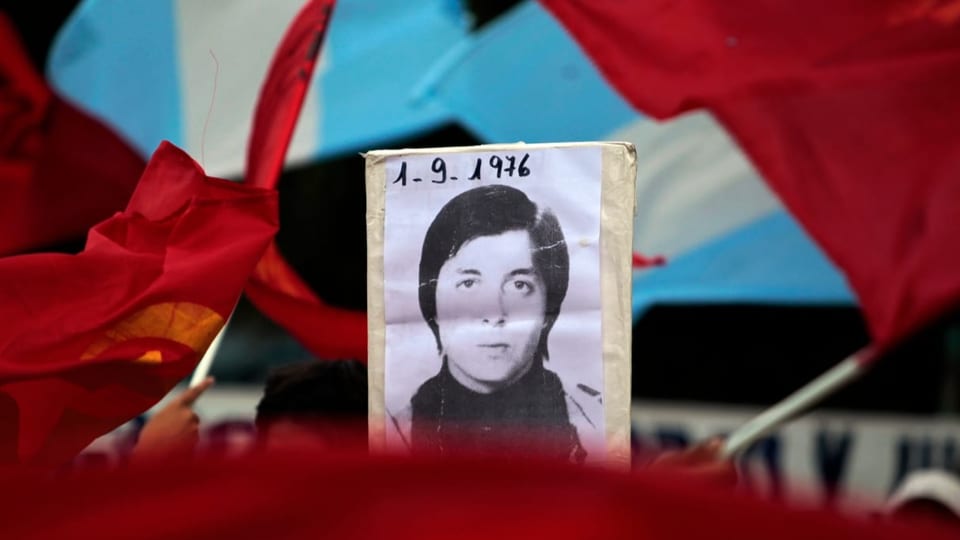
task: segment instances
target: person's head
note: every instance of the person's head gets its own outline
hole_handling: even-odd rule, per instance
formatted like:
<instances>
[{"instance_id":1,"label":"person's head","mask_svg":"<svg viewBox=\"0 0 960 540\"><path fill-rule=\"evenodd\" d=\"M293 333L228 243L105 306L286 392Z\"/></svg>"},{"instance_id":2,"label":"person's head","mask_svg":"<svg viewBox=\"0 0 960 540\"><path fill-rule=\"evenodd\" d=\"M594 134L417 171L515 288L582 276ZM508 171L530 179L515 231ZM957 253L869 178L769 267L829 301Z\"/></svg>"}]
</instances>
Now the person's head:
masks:
<instances>
[{"instance_id":1,"label":"person's head","mask_svg":"<svg viewBox=\"0 0 960 540\"><path fill-rule=\"evenodd\" d=\"M434 334L439 352L444 355L455 379L474 391L488 393L511 384L529 370L533 362L548 358L547 341L567 291L569 276L569 257L565 240L557 219L549 210L539 208L520 190L504 185L490 185L472 189L453 198L441 209L429 227L424 239L419 268L419 302L422 315Z\"/></svg>"},{"instance_id":2,"label":"person's head","mask_svg":"<svg viewBox=\"0 0 960 540\"><path fill-rule=\"evenodd\" d=\"M354 360L312 361L284 366L273 371L268 377L261 400L257 406L255 421L260 442L268 448L295 444L335 448L352 448L365 445L368 402L366 365Z\"/></svg>"},{"instance_id":3,"label":"person's head","mask_svg":"<svg viewBox=\"0 0 960 540\"><path fill-rule=\"evenodd\" d=\"M891 519L899 521L945 525L960 527L960 476L950 470L915 470L907 474L888 499L886 507L886 515Z\"/></svg>"}]
</instances>

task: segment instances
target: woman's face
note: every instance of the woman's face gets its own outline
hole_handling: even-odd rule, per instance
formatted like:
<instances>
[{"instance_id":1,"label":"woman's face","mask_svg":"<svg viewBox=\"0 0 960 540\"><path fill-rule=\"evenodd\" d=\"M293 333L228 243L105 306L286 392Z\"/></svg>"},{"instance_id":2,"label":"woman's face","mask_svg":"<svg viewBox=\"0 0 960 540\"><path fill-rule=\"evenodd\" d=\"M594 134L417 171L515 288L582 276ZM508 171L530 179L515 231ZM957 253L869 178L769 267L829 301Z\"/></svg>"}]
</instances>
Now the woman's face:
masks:
<instances>
[{"instance_id":1,"label":"woman's face","mask_svg":"<svg viewBox=\"0 0 960 540\"><path fill-rule=\"evenodd\" d=\"M453 258L448 259L440 269L436 291L437 317L440 339L453 376L466 387L481 393L489 393L509 385L526 373L532 364L544 322L545 302L544 285L534 269L531 252L533 246L528 231L516 230L492 236L481 236L465 243Z\"/></svg>"}]
</instances>

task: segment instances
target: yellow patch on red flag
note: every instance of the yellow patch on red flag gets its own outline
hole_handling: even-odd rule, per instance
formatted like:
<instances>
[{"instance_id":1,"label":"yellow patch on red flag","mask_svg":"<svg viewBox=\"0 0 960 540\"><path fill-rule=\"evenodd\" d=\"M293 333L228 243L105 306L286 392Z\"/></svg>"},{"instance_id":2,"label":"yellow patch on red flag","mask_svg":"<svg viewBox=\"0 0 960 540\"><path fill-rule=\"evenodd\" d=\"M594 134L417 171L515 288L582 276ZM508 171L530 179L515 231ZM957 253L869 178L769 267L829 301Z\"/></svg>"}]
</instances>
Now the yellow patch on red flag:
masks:
<instances>
[{"instance_id":1,"label":"yellow patch on red flag","mask_svg":"<svg viewBox=\"0 0 960 540\"><path fill-rule=\"evenodd\" d=\"M156 338L167 339L186 346L200 355L204 353L225 323L225 319L217 312L205 306L188 302L167 302L150 306L133 314L112 327L90 345L81 357L81 361L95 358L113 346L138 338ZM148 350L136 361L153 363L162 361L162 352L154 350Z\"/></svg>"}]
</instances>

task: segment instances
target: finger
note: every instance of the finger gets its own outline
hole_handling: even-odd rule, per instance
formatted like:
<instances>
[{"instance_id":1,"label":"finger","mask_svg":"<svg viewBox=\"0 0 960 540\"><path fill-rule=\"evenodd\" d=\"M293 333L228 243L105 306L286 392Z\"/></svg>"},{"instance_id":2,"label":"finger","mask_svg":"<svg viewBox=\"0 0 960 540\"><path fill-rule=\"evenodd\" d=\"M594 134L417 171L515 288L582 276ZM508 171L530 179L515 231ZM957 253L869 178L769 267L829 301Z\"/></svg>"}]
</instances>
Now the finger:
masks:
<instances>
[{"instance_id":1,"label":"finger","mask_svg":"<svg viewBox=\"0 0 960 540\"><path fill-rule=\"evenodd\" d=\"M702 455L715 459L721 455L724 443L722 437L714 437L704 442L700 447Z\"/></svg>"},{"instance_id":2,"label":"finger","mask_svg":"<svg viewBox=\"0 0 960 540\"><path fill-rule=\"evenodd\" d=\"M707 445L713 450L717 452L721 452L725 444L725 438L721 436L716 436L711 438L707 441Z\"/></svg>"},{"instance_id":3,"label":"finger","mask_svg":"<svg viewBox=\"0 0 960 540\"><path fill-rule=\"evenodd\" d=\"M712 438L695 446L681 450L667 451L654 460L654 464L660 466L680 467L712 462L717 461L720 455L722 448L723 442L722 438Z\"/></svg>"},{"instance_id":4,"label":"finger","mask_svg":"<svg viewBox=\"0 0 960 540\"><path fill-rule=\"evenodd\" d=\"M738 475L735 467L727 463L715 463L710 465L699 467L692 471L692 476L702 479L716 485L731 487L735 486L738 481Z\"/></svg>"},{"instance_id":5,"label":"finger","mask_svg":"<svg viewBox=\"0 0 960 540\"><path fill-rule=\"evenodd\" d=\"M684 463L685 455L686 450L665 450L654 458L651 464L658 466L667 466Z\"/></svg>"},{"instance_id":6,"label":"finger","mask_svg":"<svg viewBox=\"0 0 960 540\"><path fill-rule=\"evenodd\" d=\"M686 456L689 462L700 462L715 461L720 457L723 445L723 439L715 437L707 440L697 445L688 451Z\"/></svg>"},{"instance_id":7,"label":"finger","mask_svg":"<svg viewBox=\"0 0 960 540\"><path fill-rule=\"evenodd\" d=\"M661 456L652 463L654 467L670 469L673 468L687 468L707 460L700 458L693 454L693 448L681 451L670 451Z\"/></svg>"},{"instance_id":8,"label":"finger","mask_svg":"<svg viewBox=\"0 0 960 540\"><path fill-rule=\"evenodd\" d=\"M181 394L179 400L181 404L189 406L193 404L205 391L213 385L214 381L213 377L206 377L205 379L196 385L189 388Z\"/></svg>"}]
</instances>

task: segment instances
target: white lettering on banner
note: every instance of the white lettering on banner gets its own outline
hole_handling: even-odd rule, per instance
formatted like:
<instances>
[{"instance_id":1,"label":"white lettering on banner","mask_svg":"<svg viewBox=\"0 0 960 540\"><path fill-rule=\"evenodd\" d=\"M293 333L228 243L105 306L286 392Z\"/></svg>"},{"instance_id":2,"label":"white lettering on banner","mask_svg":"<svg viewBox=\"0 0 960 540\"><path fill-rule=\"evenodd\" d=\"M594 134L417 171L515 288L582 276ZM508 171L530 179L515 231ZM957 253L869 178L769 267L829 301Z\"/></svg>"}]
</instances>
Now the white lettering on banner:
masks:
<instances>
[{"instance_id":1,"label":"white lettering on banner","mask_svg":"<svg viewBox=\"0 0 960 540\"><path fill-rule=\"evenodd\" d=\"M834 412L814 413L796 420L752 446L738 462L743 486L769 496L806 504L834 504L851 511L876 509L908 473L918 469L937 468L960 469L957 446L960 441L960 422L958 418ZM650 449L680 447L717 435L725 435L760 411L714 404L674 404L662 402L634 402L632 415L634 434L639 446Z\"/></svg>"},{"instance_id":2,"label":"white lettering on banner","mask_svg":"<svg viewBox=\"0 0 960 540\"><path fill-rule=\"evenodd\" d=\"M806 504L834 504L851 511L876 509L906 475L913 470L932 468L960 468L960 418L833 412L813 413L796 420L751 447L738 462L743 487L769 496ZM632 412L634 441L640 452L685 447L715 435L725 435L757 413L760 409L732 407L722 404L684 404L661 402L634 402ZM253 424L256 405L262 393L261 387L220 385L208 391L197 403L196 409L202 420L202 448L205 452L235 455L251 449L255 436ZM78 460L77 466L119 464L129 453L145 418L139 418L92 443Z\"/></svg>"}]
</instances>

